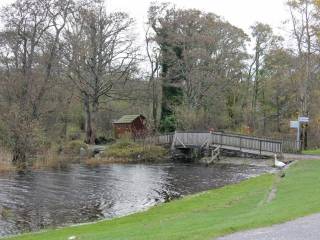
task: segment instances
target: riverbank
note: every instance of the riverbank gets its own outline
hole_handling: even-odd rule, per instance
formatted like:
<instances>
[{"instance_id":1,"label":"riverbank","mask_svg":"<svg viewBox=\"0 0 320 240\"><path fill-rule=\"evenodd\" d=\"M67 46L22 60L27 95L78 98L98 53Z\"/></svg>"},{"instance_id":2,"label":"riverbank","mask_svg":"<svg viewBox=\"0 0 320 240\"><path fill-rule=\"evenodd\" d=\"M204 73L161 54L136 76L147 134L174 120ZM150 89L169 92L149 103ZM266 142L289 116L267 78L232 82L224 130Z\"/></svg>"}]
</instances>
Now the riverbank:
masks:
<instances>
[{"instance_id":1,"label":"riverbank","mask_svg":"<svg viewBox=\"0 0 320 240\"><path fill-rule=\"evenodd\" d=\"M286 171L285 177L281 178L278 174L268 174L245 181L238 184L186 197L182 199L154 207L147 211L108 221L102 221L97 223L46 231L41 233L21 235L9 239L16 240L37 240L43 239L62 240L74 236L78 239L92 239L96 240L117 239L209 239L242 230L265 226L283 222L320 211L320 206L318 201L320 197L320 161L302 161L295 164Z\"/></svg>"},{"instance_id":2,"label":"riverbank","mask_svg":"<svg viewBox=\"0 0 320 240\"><path fill-rule=\"evenodd\" d=\"M41 153L29 160L26 164L27 168L35 170L46 169L62 169L67 168L70 164L79 163L84 163L89 166L98 166L102 164L123 163L135 163L158 162L163 162L169 158L168 150L160 146L149 144L138 143L124 139L112 144L98 146L104 151L97 153L95 149L79 140L70 141L60 145L54 145L47 149L40 151ZM0 174L10 173L20 169L16 169L11 160L12 156L7 152L0 152Z\"/></svg>"}]
</instances>

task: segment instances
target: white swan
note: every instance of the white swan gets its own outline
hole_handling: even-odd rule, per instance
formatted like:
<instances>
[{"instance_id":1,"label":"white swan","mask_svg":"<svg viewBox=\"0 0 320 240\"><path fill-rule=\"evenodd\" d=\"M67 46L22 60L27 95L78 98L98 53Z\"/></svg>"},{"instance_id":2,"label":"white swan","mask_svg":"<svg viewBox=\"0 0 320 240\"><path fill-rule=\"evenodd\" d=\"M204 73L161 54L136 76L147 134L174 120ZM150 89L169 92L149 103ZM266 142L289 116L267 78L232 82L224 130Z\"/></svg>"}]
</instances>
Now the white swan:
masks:
<instances>
[{"instance_id":1,"label":"white swan","mask_svg":"<svg viewBox=\"0 0 320 240\"><path fill-rule=\"evenodd\" d=\"M275 153L274 158L274 163L275 167L282 168L285 166L286 166L286 164L282 162L277 160L277 156Z\"/></svg>"}]
</instances>

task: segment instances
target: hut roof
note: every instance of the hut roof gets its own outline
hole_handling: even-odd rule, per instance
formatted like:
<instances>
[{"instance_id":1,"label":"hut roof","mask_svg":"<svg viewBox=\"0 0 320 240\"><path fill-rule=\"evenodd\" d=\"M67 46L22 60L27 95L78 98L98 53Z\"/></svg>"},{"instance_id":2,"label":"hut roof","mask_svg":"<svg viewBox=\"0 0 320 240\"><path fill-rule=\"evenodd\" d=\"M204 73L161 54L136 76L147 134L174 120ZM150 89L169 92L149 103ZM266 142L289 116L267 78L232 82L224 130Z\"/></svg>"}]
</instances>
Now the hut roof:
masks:
<instances>
[{"instance_id":1,"label":"hut roof","mask_svg":"<svg viewBox=\"0 0 320 240\"><path fill-rule=\"evenodd\" d=\"M142 115L125 115L123 116L122 117L113 123L117 124L132 123L133 121L139 117L143 118L144 119L146 118Z\"/></svg>"}]
</instances>

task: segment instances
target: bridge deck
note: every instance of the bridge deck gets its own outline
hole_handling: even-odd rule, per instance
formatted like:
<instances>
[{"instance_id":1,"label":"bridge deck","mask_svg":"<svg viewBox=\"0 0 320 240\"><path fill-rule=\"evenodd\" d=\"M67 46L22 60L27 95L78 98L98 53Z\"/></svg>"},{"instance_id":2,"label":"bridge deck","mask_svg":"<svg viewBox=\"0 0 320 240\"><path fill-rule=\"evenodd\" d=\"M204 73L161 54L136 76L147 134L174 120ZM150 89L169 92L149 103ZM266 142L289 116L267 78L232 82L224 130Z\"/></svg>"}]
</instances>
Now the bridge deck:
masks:
<instances>
[{"instance_id":1,"label":"bridge deck","mask_svg":"<svg viewBox=\"0 0 320 240\"><path fill-rule=\"evenodd\" d=\"M260 150L249 149L243 148L241 149L237 147L228 146L224 145L218 145L221 146L221 149L235 151L242 151L240 152L251 154L265 156L272 156L276 153L273 152L263 151L260 152Z\"/></svg>"},{"instance_id":2,"label":"bridge deck","mask_svg":"<svg viewBox=\"0 0 320 240\"><path fill-rule=\"evenodd\" d=\"M282 153L282 143L281 141L263 138L259 138L240 135L233 134L217 133L219 132L211 133L191 133L175 132L171 145L172 149L179 148L208 148L211 146L219 146L223 149L245 152L246 153L256 154L270 156L276 153Z\"/></svg>"}]
</instances>

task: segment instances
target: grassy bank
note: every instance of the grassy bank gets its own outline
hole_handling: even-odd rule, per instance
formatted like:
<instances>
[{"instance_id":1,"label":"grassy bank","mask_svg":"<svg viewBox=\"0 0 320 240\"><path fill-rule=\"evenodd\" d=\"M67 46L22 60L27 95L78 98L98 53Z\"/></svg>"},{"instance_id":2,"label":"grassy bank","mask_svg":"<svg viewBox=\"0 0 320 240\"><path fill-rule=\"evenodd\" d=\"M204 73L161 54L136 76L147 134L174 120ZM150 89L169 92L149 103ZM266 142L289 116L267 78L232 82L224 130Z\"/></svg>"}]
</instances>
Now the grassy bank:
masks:
<instances>
[{"instance_id":1,"label":"grassy bank","mask_svg":"<svg viewBox=\"0 0 320 240\"><path fill-rule=\"evenodd\" d=\"M129 140L121 140L107 147L106 151L104 153L100 154L98 158L92 158L87 160L86 163L89 165L95 165L109 163L130 163L147 162L151 162L163 160L168 154L168 151L164 148L160 146L153 145L147 144L141 144L133 142Z\"/></svg>"},{"instance_id":2,"label":"grassy bank","mask_svg":"<svg viewBox=\"0 0 320 240\"><path fill-rule=\"evenodd\" d=\"M65 240L74 235L79 239L91 240L122 239L168 239L172 240L179 239L207 239L241 230L264 226L282 222L320 211L320 161L303 161L292 166L286 173L286 177L282 178L270 174L251 179L238 184L184 198L170 203L154 207L148 211L109 221L104 221L93 224L48 231L43 233L29 234L11 238L13 240Z\"/></svg>"},{"instance_id":3,"label":"grassy bank","mask_svg":"<svg viewBox=\"0 0 320 240\"><path fill-rule=\"evenodd\" d=\"M318 155L320 156L320 149L312 149L310 150L306 150L302 151L303 154Z\"/></svg>"}]
</instances>

